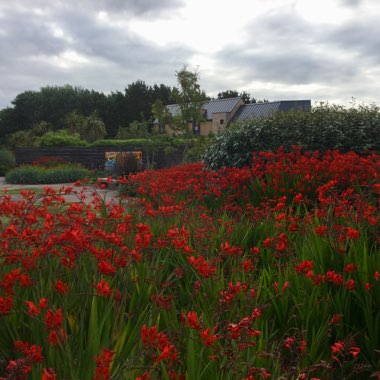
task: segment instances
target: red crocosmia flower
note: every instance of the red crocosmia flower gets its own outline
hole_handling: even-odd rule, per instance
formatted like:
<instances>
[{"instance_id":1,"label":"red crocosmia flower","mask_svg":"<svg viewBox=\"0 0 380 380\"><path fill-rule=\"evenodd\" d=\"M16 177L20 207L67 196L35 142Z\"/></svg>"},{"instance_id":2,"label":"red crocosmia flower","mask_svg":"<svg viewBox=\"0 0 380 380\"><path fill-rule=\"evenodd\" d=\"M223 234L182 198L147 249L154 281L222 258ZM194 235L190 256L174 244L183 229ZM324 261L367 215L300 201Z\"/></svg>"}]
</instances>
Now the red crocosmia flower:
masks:
<instances>
[{"instance_id":1,"label":"red crocosmia flower","mask_svg":"<svg viewBox=\"0 0 380 380\"><path fill-rule=\"evenodd\" d=\"M107 261L100 261L98 264L98 268L101 273L107 275L112 275L116 273L117 271L114 265L111 263Z\"/></svg>"},{"instance_id":2,"label":"red crocosmia flower","mask_svg":"<svg viewBox=\"0 0 380 380\"><path fill-rule=\"evenodd\" d=\"M357 266L353 263L349 263L349 265L348 263L344 269L344 271L345 273L354 272L357 270Z\"/></svg>"},{"instance_id":3,"label":"red crocosmia flower","mask_svg":"<svg viewBox=\"0 0 380 380\"><path fill-rule=\"evenodd\" d=\"M53 346L57 345L59 341L59 337L56 331L57 330L54 330L49 333L48 340L49 344Z\"/></svg>"},{"instance_id":4,"label":"red crocosmia flower","mask_svg":"<svg viewBox=\"0 0 380 380\"><path fill-rule=\"evenodd\" d=\"M351 279L350 279L345 282L345 286L349 291L353 291L355 290L355 286L356 286L355 280Z\"/></svg>"},{"instance_id":5,"label":"red crocosmia flower","mask_svg":"<svg viewBox=\"0 0 380 380\"><path fill-rule=\"evenodd\" d=\"M94 285L95 288L97 293L98 294L103 297L112 295L112 290L109 286L108 282L106 280L102 279L97 285Z\"/></svg>"},{"instance_id":6,"label":"red crocosmia flower","mask_svg":"<svg viewBox=\"0 0 380 380\"><path fill-rule=\"evenodd\" d=\"M25 287L29 287L33 285L33 281L32 280L28 274L23 274L19 276L19 280L22 287L27 288Z\"/></svg>"},{"instance_id":7,"label":"red crocosmia flower","mask_svg":"<svg viewBox=\"0 0 380 380\"><path fill-rule=\"evenodd\" d=\"M256 247L250 248L249 252L250 250L250 253L252 253L256 255L259 255L260 254L260 250L259 248L255 246Z\"/></svg>"},{"instance_id":8,"label":"red crocosmia flower","mask_svg":"<svg viewBox=\"0 0 380 380\"><path fill-rule=\"evenodd\" d=\"M254 268L254 267L251 261L249 260L245 260L243 263L243 268L244 272L248 272L253 270Z\"/></svg>"},{"instance_id":9,"label":"red crocosmia flower","mask_svg":"<svg viewBox=\"0 0 380 380\"><path fill-rule=\"evenodd\" d=\"M336 314L330 319L329 324L330 325L334 325L338 323L342 320L343 314Z\"/></svg>"},{"instance_id":10,"label":"red crocosmia flower","mask_svg":"<svg viewBox=\"0 0 380 380\"><path fill-rule=\"evenodd\" d=\"M189 326L190 327L197 330L200 329L200 324L198 318L197 313L193 311L189 311L187 315L187 322Z\"/></svg>"},{"instance_id":11,"label":"red crocosmia flower","mask_svg":"<svg viewBox=\"0 0 380 380\"><path fill-rule=\"evenodd\" d=\"M251 318L254 320L259 319L257 318L261 317L262 313L262 310L258 308L255 308L251 314Z\"/></svg>"},{"instance_id":12,"label":"red crocosmia flower","mask_svg":"<svg viewBox=\"0 0 380 380\"><path fill-rule=\"evenodd\" d=\"M5 315L9 313L13 306L13 300L11 296L5 297L0 296L0 315Z\"/></svg>"},{"instance_id":13,"label":"red crocosmia flower","mask_svg":"<svg viewBox=\"0 0 380 380\"><path fill-rule=\"evenodd\" d=\"M303 339L303 341L302 339L298 347L298 348L300 351L300 352L304 353L306 350L307 343L306 340Z\"/></svg>"},{"instance_id":14,"label":"red crocosmia flower","mask_svg":"<svg viewBox=\"0 0 380 380\"><path fill-rule=\"evenodd\" d=\"M203 343L207 346L212 346L215 341L217 340L217 336L215 335L210 335L210 330L211 329L207 328L202 331L199 334L201 338Z\"/></svg>"},{"instance_id":15,"label":"red crocosmia flower","mask_svg":"<svg viewBox=\"0 0 380 380\"><path fill-rule=\"evenodd\" d=\"M283 347L290 350L291 348L292 350L293 344L294 346L295 341L294 337L289 337L285 339L283 345L285 346Z\"/></svg>"},{"instance_id":16,"label":"red crocosmia flower","mask_svg":"<svg viewBox=\"0 0 380 380\"><path fill-rule=\"evenodd\" d=\"M32 316L38 316L40 314L40 310L33 302L29 301L24 301L24 302L28 307L28 314Z\"/></svg>"},{"instance_id":17,"label":"red crocosmia flower","mask_svg":"<svg viewBox=\"0 0 380 380\"><path fill-rule=\"evenodd\" d=\"M301 264L295 265L295 269L296 273L303 273L305 274L313 269L313 261L311 260L305 260L300 263Z\"/></svg>"},{"instance_id":18,"label":"red crocosmia flower","mask_svg":"<svg viewBox=\"0 0 380 380\"><path fill-rule=\"evenodd\" d=\"M62 325L63 320L62 311L60 307L55 313L50 309L47 312L45 318L45 322L48 328L51 329L56 329L61 327Z\"/></svg>"},{"instance_id":19,"label":"red crocosmia flower","mask_svg":"<svg viewBox=\"0 0 380 380\"><path fill-rule=\"evenodd\" d=\"M136 377L136 379L134 380L151 380L151 378L148 372L146 371L141 375L143 376Z\"/></svg>"},{"instance_id":20,"label":"red crocosmia flower","mask_svg":"<svg viewBox=\"0 0 380 380\"><path fill-rule=\"evenodd\" d=\"M360 351L360 348L356 347L352 346L354 347L350 347L349 351L349 355L350 354L355 358L359 355Z\"/></svg>"},{"instance_id":21,"label":"red crocosmia flower","mask_svg":"<svg viewBox=\"0 0 380 380\"><path fill-rule=\"evenodd\" d=\"M16 351L20 351L31 361L37 363L42 363L44 359L42 353L42 349L40 346L34 345L30 345L29 342L23 342L19 340L18 340L14 343Z\"/></svg>"},{"instance_id":22,"label":"red crocosmia flower","mask_svg":"<svg viewBox=\"0 0 380 380\"><path fill-rule=\"evenodd\" d=\"M290 282L288 281L287 281L283 284L282 288L282 292L283 292L290 286Z\"/></svg>"},{"instance_id":23,"label":"red crocosmia flower","mask_svg":"<svg viewBox=\"0 0 380 380\"><path fill-rule=\"evenodd\" d=\"M60 280L58 280L55 285L55 289L61 294L63 295L63 294L67 293L69 288L67 284Z\"/></svg>"},{"instance_id":24,"label":"red crocosmia flower","mask_svg":"<svg viewBox=\"0 0 380 380\"><path fill-rule=\"evenodd\" d=\"M294 203L301 203L303 200L303 195L300 193L298 193L294 198Z\"/></svg>"},{"instance_id":25,"label":"red crocosmia flower","mask_svg":"<svg viewBox=\"0 0 380 380\"><path fill-rule=\"evenodd\" d=\"M56 374L55 374L54 370L50 368L48 369L43 368L43 372L42 375L41 380L57 380Z\"/></svg>"},{"instance_id":26,"label":"red crocosmia flower","mask_svg":"<svg viewBox=\"0 0 380 380\"><path fill-rule=\"evenodd\" d=\"M380 274L377 270L374 275L375 280L378 281L379 281L380 277Z\"/></svg>"},{"instance_id":27,"label":"red crocosmia flower","mask_svg":"<svg viewBox=\"0 0 380 380\"><path fill-rule=\"evenodd\" d=\"M95 357L96 365L95 376L94 374L93 380L109 380L110 378L110 367L114 357L115 353L115 352L108 349L108 348L104 347L100 353L98 357Z\"/></svg>"},{"instance_id":28,"label":"red crocosmia flower","mask_svg":"<svg viewBox=\"0 0 380 380\"><path fill-rule=\"evenodd\" d=\"M315 231L318 235L323 236L325 235L327 230L328 230L328 227L326 226L319 226L315 228Z\"/></svg>"},{"instance_id":29,"label":"red crocosmia flower","mask_svg":"<svg viewBox=\"0 0 380 380\"><path fill-rule=\"evenodd\" d=\"M359 236L359 231L353 228L349 227L347 227L346 230L346 234L347 238L352 239L357 239Z\"/></svg>"},{"instance_id":30,"label":"red crocosmia flower","mask_svg":"<svg viewBox=\"0 0 380 380\"><path fill-rule=\"evenodd\" d=\"M39 302L39 307L42 309L47 307L48 302L46 298L41 298Z\"/></svg>"},{"instance_id":31,"label":"red crocosmia flower","mask_svg":"<svg viewBox=\"0 0 380 380\"><path fill-rule=\"evenodd\" d=\"M263 240L263 245L265 248L269 248L271 246L273 239L271 238L265 238L267 239Z\"/></svg>"},{"instance_id":32,"label":"red crocosmia flower","mask_svg":"<svg viewBox=\"0 0 380 380\"><path fill-rule=\"evenodd\" d=\"M331 350L333 354L337 354L341 352L344 348L345 347L344 342L340 341L337 341L339 342L335 342L331 347Z\"/></svg>"}]
</instances>

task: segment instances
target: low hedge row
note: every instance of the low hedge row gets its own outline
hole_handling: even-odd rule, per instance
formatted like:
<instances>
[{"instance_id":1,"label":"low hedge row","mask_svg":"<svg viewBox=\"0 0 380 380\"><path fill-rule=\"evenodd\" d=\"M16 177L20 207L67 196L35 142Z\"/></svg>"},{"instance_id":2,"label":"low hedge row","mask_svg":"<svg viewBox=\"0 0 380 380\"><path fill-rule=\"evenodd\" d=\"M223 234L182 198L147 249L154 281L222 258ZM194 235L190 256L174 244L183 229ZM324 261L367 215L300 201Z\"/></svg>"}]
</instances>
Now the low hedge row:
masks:
<instances>
[{"instance_id":1,"label":"low hedge row","mask_svg":"<svg viewBox=\"0 0 380 380\"><path fill-rule=\"evenodd\" d=\"M89 170L77 165L68 164L63 166L48 169L31 165L23 165L14 169L9 171L6 175L6 182L10 184L42 184L65 183L71 183L81 179L88 178L91 174Z\"/></svg>"},{"instance_id":2,"label":"low hedge row","mask_svg":"<svg viewBox=\"0 0 380 380\"><path fill-rule=\"evenodd\" d=\"M290 151L294 145L313 151L318 150L322 152L327 150L354 151L361 154L370 151L380 151L380 109L376 106L363 106L347 108L336 105L322 105L312 108L311 112L299 111L294 111L278 113L267 119L254 119L235 124L218 134L205 153L202 158L207 166L212 169L235 166L242 167L251 163L251 154L255 151L275 151L282 145L286 151Z\"/></svg>"}]
</instances>

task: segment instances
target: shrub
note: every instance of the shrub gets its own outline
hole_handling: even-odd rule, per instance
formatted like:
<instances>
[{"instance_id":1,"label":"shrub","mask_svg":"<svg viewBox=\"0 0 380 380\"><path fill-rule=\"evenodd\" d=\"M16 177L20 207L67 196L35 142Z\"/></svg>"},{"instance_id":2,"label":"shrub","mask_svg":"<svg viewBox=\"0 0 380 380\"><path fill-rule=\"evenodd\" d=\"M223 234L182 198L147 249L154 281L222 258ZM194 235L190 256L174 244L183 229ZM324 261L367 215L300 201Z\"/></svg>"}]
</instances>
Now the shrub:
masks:
<instances>
[{"instance_id":1,"label":"shrub","mask_svg":"<svg viewBox=\"0 0 380 380\"><path fill-rule=\"evenodd\" d=\"M30 165L23 165L8 172L6 178L7 183L16 184L42 184L65 183L70 183L90 176L90 171L78 165L71 164L68 164L57 167L47 169L42 167Z\"/></svg>"},{"instance_id":2,"label":"shrub","mask_svg":"<svg viewBox=\"0 0 380 380\"><path fill-rule=\"evenodd\" d=\"M0 175L3 176L10 169L14 167L16 163L14 153L9 150L1 147L0 152Z\"/></svg>"},{"instance_id":3,"label":"shrub","mask_svg":"<svg viewBox=\"0 0 380 380\"><path fill-rule=\"evenodd\" d=\"M60 147L67 146L74 147L87 146L87 142L81 139L78 134L72 134L65 130L59 130L54 132L49 132L40 137L36 139L36 146L41 147Z\"/></svg>"},{"instance_id":4,"label":"shrub","mask_svg":"<svg viewBox=\"0 0 380 380\"><path fill-rule=\"evenodd\" d=\"M33 167L34 166L38 166L46 168L50 168L60 166L67 163L67 162L63 157L57 156L49 156L47 157L41 157L32 162Z\"/></svg>"},{"instance_id":5,"label":"shrub","mask_svg":"<svg viewBox=\"0 0 380 380\"><path fill-rule=\"evenodd\" d=\"M322 104L308 112L298 110L294 111L278 113L267 119L249 120L235 124L218 134L213 143L206 151L202 157L206 165L210 168L215 169L226 166L232 166L241 167L249 164L251 159L251 153L255 151L275 151L282 145L287 152L295 145L299 146L306 150L316 150L323 151L336 149L345 152L351 150L361 154L370 151L380 151L380 109L375 106L363 106L347 108L336 105L326 105Z\"/></svg>"},{"instance_id":6,"label":"shrub","mask_svg":"<svg viewBox=\"0 0 380 380\"><path fill-rule=\"evenodd\" d=\"M136 153L130 152L123 152L125 153L120 153L116 156L115 165L115 171L117 176L123 176L136 173L142 169L142 165L141 160L137 157Z\"/></svg>"}]
</instances>

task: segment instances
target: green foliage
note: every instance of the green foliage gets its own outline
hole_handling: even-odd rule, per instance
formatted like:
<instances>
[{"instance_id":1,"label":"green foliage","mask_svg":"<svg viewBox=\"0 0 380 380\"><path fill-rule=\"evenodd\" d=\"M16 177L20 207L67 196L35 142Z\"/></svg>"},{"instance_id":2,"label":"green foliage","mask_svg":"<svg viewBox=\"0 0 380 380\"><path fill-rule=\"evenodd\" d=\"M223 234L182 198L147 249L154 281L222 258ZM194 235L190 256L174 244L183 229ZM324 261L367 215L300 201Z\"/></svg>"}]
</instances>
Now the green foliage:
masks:
<instances>
[{"instance_id":1,"label":"green foliage","mask_svg":"<svg viewBox=\"0 0 380 380\"><path fill-rule=\"evenodd\" d=\"M146 121L139 121L135 120L128 126L130 127L119 127L118 132L116 136L117 139L121 139L126 140L130 139L147 138L149 134L148 130L148 126Z\"/></svg>"},{"instance_id":2,"label":"green foliage","mask_svg":"<svg viewBox=\"0 0 380 380\"><path fill-rule=\"evenodd\" d=\"M213 140L213 135L208 135L210 136L200 136L191 140L185 158L185 162L197 162L201 161L203 156L207 150Z\"/></svg>"},{"instance_id":3,"label":"green foliage","mask_svg":"<svg viewBox=\"0 0 380 380\"><path fill-rule=\"evenodd\" d=\"M143 138L120 140L98 140L88 146L91 147L111 147L128 148L150 150L163 150L169 147L173 147L176 149L184 146L185 142L182 138L176 138L166 135L159 135L149 138Z\"/></svg>"},{"instance_id":4,"label":"green foliage","mask_svg":"<svg viewBox=\"0 0 380 380\"><path fill-rule=\"evenodd\" d=\"M314 150L325 151L331 149L346 151L352 150L359 153L364 153L368 151L380 151L380 109L376 106L363 106L347 108L337 105L321 105L313 108L310 112L298 111L280 112L267 119L249 120L238 123L219 133L212 144L202 157L208 167L214 169L232 166L240 167L251 164L251 153L255 151L273 151L282 146L288 151L295 145L300 146L306 150Z\"/></svg>"},{"instance_id":5,"label":"green foliage","mask_svg":"<svg viewBox=\"0 0 380 380\"><path fill-rule=\"evenodd\" d=\"M13 133L9 135L8 136L6 140L6 145L10 148L15 149L13 148L24 147L30 147L34 146L35 138L34 133L30 130L20 130L18 131Z\"/></svg>"},{"instance_id":6,"label":"green foliage","mask_svg":"<svg viewBox=\"0 0 380 380\"><path fill-rule=\"evenodd\" d=\"M80 134L78 127L83 126L83 119L96 111L106 126L108 136L114 137L119 126L126 127L134 120L152 120L151 107L155 100L159 99L165 104L173 103L172 88L163 84L151 86L146 85L144 81L137 81L127 86L125 93L119 91L107 95L94 91L68 85L62 86L46 86L37 91L26 91L17 95L12 102L13 106L0 110L0 140L5 141L5 136L21 130L28 130L41 121L51 124L55 130L66 128Z\"/></svg>"},{"instance_id":7,"label":"green foliage","mask_svg":"<svg viewBox=\"0 0 380 380\"><path fill-rule=\"evenodd\" d=\"M6 175L6 182L12 184L41 184L64 183L69 183L74 182L80 179L87 178L90 176L90 171L76 164L66 164L54 168L46 169L42 167L30 165L23 165L9 171Z\"/></svg>"},{"instance_id":8,"label":"green foliage","mask_svg":"<svg viewBox=\"0 0 380 380\"><path fill-rule=\"evenodd\" d=\"M2 176L9 170L13 168L16 164L15 157L12 151L9 150L4 148L0 148L0 175Z\"/></svg>"},{"instance_id":9,"label":"green foliage","mask_svg":"<svg viewBox=\"0 0 380 380\"><path fill-rule=\"evenodd\" d=\"M99 139L103 139L107 134L106 130L105 125L101 119L99 117L96 112L93 112L92 114L85 119L82 130L81 137L87 141L91 143Z\"/></svg>"},{"instance_id":10,"label":"green foliage","mask_svg":"<svg viewBox=\"0 0 380 380\"><path fill-rule=\"evenodd\" d=\"M193 124L198 124L204 120L200 111L202 109L202 105L207 99L205 92L201 90L199 83L199 75L198 71L193 71L195 72L188 71L185 65L181 70L176 72L176 75L179 88L174 90L173 93L174 98L179 107L179 113L172 118L170 125L171 129L183 136L188 137L192 135L192 130L189 130L188 125L189 122Z\"/></svg>"},{"instance_id":11,"label":"green foliage","mask_svg":"<svg viewBox=\"0 0 380 380\"><path fill-rule=\"evenodd\" d=\"M64 128L73 134L81 134L85 121L85 117L77 112L78 111L72 111L65 116L64 121Z\"/></svg>"},{"instance_id":12,"label":"green foliage","mask_svg":"<svg viewBox=\"0 0 380 380\"><path fill-rule=\"evenodd\" d=\"M60 130L53 132L49 132L40 137L36 139L36 145L39 147L62 147L66 146L75 147L83 147L87 146L87 142L81 139L78 134L72 134L66 130Z\"/></svg>"}]
</instances>

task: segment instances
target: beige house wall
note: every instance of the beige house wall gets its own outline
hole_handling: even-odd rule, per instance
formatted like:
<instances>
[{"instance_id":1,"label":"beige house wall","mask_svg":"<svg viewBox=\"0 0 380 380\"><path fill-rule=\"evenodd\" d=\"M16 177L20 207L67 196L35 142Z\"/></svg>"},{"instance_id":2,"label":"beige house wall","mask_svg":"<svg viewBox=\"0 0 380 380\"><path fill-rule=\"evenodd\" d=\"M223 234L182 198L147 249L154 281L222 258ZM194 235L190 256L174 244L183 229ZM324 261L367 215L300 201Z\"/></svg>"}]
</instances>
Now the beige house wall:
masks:
<instances>
[{"instance_id":1,"label":"beige house wall","mask_svg":"<svg viewBox=\"0 0 380 380\"><path fill-rule=\"evenodd\" d=\"M200 134L201 136L205 136L209 135L210 132L212 132L212 122L210 121L205 121L200 124Z\"/></svg>"},{"instance_id":2,"label":"beige house wall","mask_svg":"<svg viewBox=\"0 0 380 380\"><path fill-rule=\"evenodd\" d=\"M212 132L215 133L222 129L225 129L229 119L229 113L225 112L219 112L213 114L212 125Z\"/></svg>"},{"instance_id":3,"label":"beige house wall","mask_svg":"<svg viewBox=\"0 0 380 380\"><path fill-rule=\"evenodd\" d=\"M240 106L244 104L243 100L240 99L239 101L231 112L221 112L213 113L212 120L208 120L200 124L200 136L208 136L210 132L215 133L222 129L225 129L228 125ZM169 125L165 125L165 132L170 135L172 135L175 133L173 129L171 129ZM188 127L191 132L193 129L192 123L188 123Z\"/></svg>"}]
</instances>

